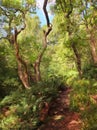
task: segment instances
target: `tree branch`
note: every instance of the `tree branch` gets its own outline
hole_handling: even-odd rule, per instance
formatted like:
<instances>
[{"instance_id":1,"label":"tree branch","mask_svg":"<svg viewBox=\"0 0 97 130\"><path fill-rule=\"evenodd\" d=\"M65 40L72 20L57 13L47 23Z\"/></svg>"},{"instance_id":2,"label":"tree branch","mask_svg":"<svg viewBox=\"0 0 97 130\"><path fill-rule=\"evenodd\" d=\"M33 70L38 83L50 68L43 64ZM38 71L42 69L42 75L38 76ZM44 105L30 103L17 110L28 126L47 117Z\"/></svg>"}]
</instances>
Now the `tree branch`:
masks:
<instances>
[{"instance_id":1,"label":"tree branch","mask_svg":"<svg viewBox=\"0 0 97 130\"><path fill-rule=\"evenodd\" d=\"M44 31L45 37L47 37L52 29L52 24L50 22L48 14L47 9L46 10L48 0L44 0L43 8L46 19L47 23L47 27L48 27L47 31Z\"/></svg>"},{"instance_id":2,"label":"tree branch","mask_svg":"<svg viewBox=\"0 0 97 130\"><path fill-rule=\"evenodd\" d=\"M47 23L48 28L50 24L50 22L47 10L46 9L48 0L44 0L43 8L46 19Z\"/></svg>"},{"instance_id":3,"label":"tree branch","mask_svg":"<svg viewBox=\"0 0 97 130\"><path fill-rule=\"evenodd\" d=\"M33 65L34 70L35 74L35 77L37 82L41 80L41 76L40 72L41 74L40 69L40 64L45 51L47 47L47 37L51 31L52 29L52 24L51 26L50 22L47 10L46 9L48 0L44 0L43 8L46 19L47 23L47 31L44 30L43 33L44 31L44 36L43 47L42 51L41 51L36 60L34 64Z\"/></svg>"},{"instance_id":4,"label":"tree branch","mask_svg":"<svg viewBox=\"0 0 97 130\"><path fill-rule=\"evenodd\" d=\"M24 22L23 20L24 24L24 27L23 27L17 32L18 34L22 32L20 31L22 31L26 28L25 17L25 12L24 12L20 10L22 14L23 18Z\"/></svg>"}]
</instances>

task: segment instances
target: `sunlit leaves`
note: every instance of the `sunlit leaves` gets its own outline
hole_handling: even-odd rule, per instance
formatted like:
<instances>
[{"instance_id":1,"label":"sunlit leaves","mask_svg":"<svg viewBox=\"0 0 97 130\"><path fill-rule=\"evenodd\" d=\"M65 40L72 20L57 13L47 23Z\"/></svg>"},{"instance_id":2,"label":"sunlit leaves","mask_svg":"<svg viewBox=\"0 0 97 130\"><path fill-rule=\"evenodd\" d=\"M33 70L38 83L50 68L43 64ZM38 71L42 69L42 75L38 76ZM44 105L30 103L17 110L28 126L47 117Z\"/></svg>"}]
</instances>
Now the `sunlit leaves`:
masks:
<instances>
[{"instance_id":1,"label":"sunlit leaves","mask_svg":"<svg viewBox=\"0 0 97 130\"><path fill-rule=\"evenodd\" d=\"M13 8L20 9L27 8L29 6L34 5L35 7L35 0L14 0L16 1L10 0L2 0L1 5L8 8Z\"/></svg>"},{"instance_id":2,"label":"sunlit leaves","mask_svg":"<svg viewBox=\"0 0 97 130\"><path fill-rule=\"evenodd\" d=\"M33 0L14 0L16 1L10 0L2 0L1 3L0 7L0 11L1 17L0 15L1 23L2 24L4 25L1 25L1 30L3 30L3 35L0 36L3 37L3 36L6 37L4 34L4 32L8 35L10 35L11 34L14 27L17 27L18 31L19 30L23 27L25 19L25 14L26 16L27 12L32 13L35 11L35 1Z\"/></svg>"},{"instance_id":3,"label":"sunlit leaves","mask_svg":"<svg viewBox=\"0 0 97 130\"><path fill-rule=\"evenodd\" d=\"M30 4L34 4L35 2L35 0L27 0L27 3Z\"/></svg>"},{"instance_id":4,"label":"sunlit leaves","mask_svg":"<svg viewBox=\"0 0 97 130\"><path fill-rule=\"evenodd\" d=\"M20 8L22 4L22 0L14 0L16 1L10 0L2 0L2 4L1 5L9 8L13 7L11 8L18 8L16 7Z\"/></svg>"}]
</instances>

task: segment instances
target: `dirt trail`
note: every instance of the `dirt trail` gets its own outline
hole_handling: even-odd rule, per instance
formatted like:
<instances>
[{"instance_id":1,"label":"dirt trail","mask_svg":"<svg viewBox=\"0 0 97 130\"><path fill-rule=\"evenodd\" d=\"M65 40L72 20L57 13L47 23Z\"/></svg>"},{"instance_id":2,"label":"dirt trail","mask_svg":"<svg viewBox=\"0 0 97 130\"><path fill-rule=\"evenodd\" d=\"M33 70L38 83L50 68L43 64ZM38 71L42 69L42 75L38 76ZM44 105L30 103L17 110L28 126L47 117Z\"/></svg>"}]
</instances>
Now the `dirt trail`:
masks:
<instances>
[{"instance_id":1,"label":"dirt trail","mask_svg":"<svg viewBox=\"0 0 97 130\"><path fill-rule=\"evenodd\" d=\"M75 112L72 112L70 109L70 98L69 100L71 90L72 89L68 88L67 89L60 92L59 96L54 102L51 106L50 110L49 111L49 117L46 123L44 123L44 125L38 130L81 130L81 122L79 113Z\"/></svg>"}]
</instances>

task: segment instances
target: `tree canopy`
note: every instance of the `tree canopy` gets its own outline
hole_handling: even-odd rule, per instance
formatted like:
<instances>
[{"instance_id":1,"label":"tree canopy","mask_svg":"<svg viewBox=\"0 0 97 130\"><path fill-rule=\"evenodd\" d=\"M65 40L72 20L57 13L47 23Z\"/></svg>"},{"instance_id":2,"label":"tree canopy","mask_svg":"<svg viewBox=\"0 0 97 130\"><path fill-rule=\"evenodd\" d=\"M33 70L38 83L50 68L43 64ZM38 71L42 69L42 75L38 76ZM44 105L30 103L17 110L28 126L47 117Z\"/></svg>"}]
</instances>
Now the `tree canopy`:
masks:
<instances>
[{"instance_id":1,"label":"tree canopy","mask_svg":"<svg viewBox=\"0 0 97 130\"><path fill-rule=\"evenodd\" d=\"M76 112L80 115L81 121L81 126L83 130L91 130L97 129L97 110L94 109L97 107L97 40L97 4L96 0L44 0L42 9L37 5L37 1L33 0L1 0L0 3L0 127L2 130L17 129L32 130L46 128L44 127L49 120L51 120L53 125L53 115L48 113L53 109L51 109L59 95L63 100L65 93L68 98L68 90L70 91L69 102L69 106L68 111ZM42 12L45 17L46 24L40 24L45 21L40 21L40 16L37 15L37 11L42 10ZM64 117L61 114L61 116L56 113L56 108L54 109L55 116ZM63 108L64 109L63 113L67 111ZM59 123L62 120L58 120Z\"/></svg>"}]
</instances>

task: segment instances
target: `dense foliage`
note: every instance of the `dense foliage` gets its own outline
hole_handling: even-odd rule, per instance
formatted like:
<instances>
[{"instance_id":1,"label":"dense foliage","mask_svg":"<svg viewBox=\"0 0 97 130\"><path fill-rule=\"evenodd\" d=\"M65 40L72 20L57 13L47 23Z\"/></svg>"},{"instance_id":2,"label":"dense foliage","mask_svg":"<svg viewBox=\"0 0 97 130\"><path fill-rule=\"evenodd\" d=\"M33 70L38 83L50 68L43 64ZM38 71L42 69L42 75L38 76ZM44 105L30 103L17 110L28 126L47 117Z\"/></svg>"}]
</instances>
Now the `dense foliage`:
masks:
<instances>
[{"instance_id":1,"label":"dense foliage","mask_svg":"<svg viewBox=\"0 0 97 130\"><path fill-rule=\"evenodd\" d=\"M90 1L92 0L58 0L49 8L53 16L52 25L50 24L49 11L46 10L47 2L49 3L53 1L44 0L44 14L46 18L47 25L41 25L41 22L37 14L37 6L36 1L32 0L14 0L16 1L8 0L2 0L0 3L0 129L5 130L14 129L29 130L33 130L38 128L41 124L46 122L47 118L47 114L52 101L57 97L60 90L66 86L72 88L70 104L70 110L80 112L83 123L83 130L96 130L97 128L97 75L97 11L97 4L96 0Z\"/></svg>"}]
</instances>

